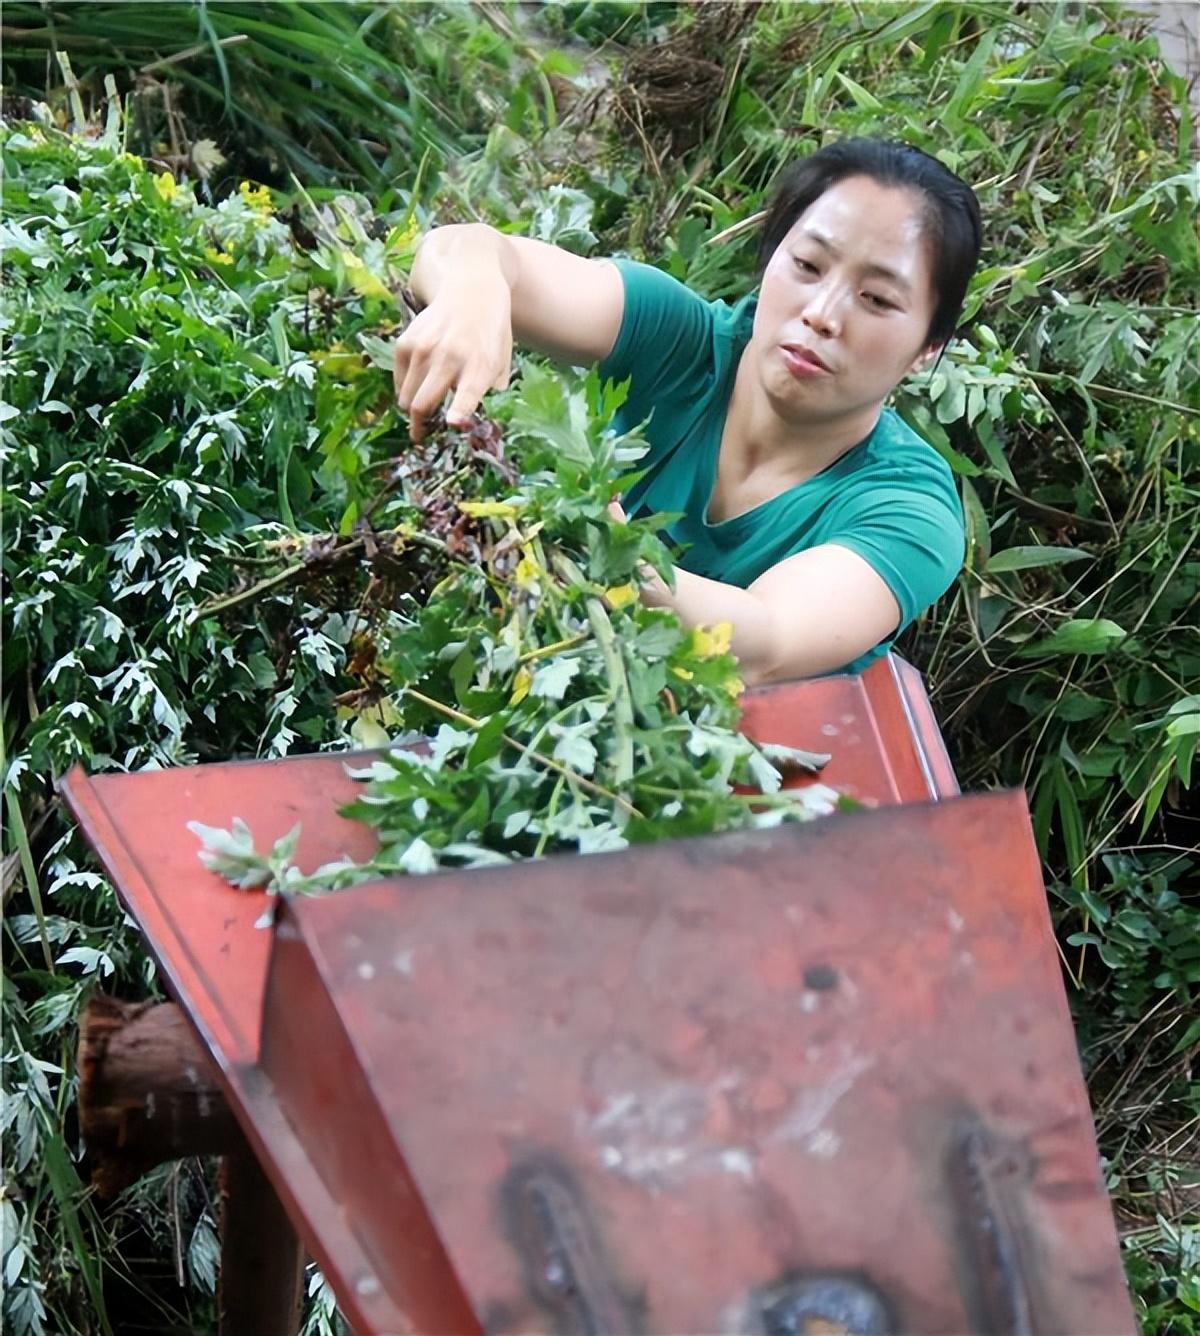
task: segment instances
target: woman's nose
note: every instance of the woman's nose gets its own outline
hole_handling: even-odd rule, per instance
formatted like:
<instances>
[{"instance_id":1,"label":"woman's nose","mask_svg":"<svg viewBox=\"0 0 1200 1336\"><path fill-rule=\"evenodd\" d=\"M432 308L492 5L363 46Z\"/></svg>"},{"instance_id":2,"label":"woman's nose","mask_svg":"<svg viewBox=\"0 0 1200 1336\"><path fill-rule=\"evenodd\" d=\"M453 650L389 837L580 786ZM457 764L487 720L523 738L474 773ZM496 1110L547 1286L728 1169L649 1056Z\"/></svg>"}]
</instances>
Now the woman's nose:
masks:
<instances>
[{"instance_id":1,"label":"woman's nose","mask_svg":"<svg viewBox=\"0 0 1200 1336\"><path fill-rule=\"evenodd\" d=\"M802 322L821 337L834 337L840 333L841 323L838 307L838 295L830 285L820 284L813 290L802 315Z\"/></svg>"}]
</instances>

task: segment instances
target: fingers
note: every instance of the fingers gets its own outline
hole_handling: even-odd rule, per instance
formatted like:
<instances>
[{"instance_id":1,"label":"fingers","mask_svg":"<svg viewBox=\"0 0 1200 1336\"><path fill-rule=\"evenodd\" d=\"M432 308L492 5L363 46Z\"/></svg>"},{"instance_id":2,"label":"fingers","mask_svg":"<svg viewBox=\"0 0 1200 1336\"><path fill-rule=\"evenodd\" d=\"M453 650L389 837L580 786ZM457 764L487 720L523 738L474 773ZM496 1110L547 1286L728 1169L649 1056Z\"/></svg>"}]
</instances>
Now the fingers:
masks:
<instances>
[{"instance_id":1,"label":"fingers","mask_svg":"<svg viewBox=\"0 0 1200 1336\"><path fill-rule=\"evenodd\" d=\"M401 411L409 415L411 440L418 443L424 436L425 420L440 407L449 391L455 394L447 415L447 423L458 428L467 424L489 388L506 389L510 378L512 347L511 334L480 340L478 331L472 331L470 342L461 337L462 330L447 330L442 321L434 320L432 306L417 316L393 346L393 378L397 404ZM490 354L481 353L481 348L492 348Z\"/></svg>"},{"instance_id":2,"label":"fingers","mask_svg":"<svg viewBox=\"0 0 1200 1336\"><path fill-rule=\"evenodd\" d=\"M622 506L618 501L614 500L609 503L608 512L613 519L623 523L628 520Z\"/></svg>"},{"instance_id":3,"label":"fingers","mask_svg":"<svg viewBox=\"0 0 1200 1336\"><path fill-rule=\"evenodd\" d=\"M481 401L483 395L492 385L494 378L476 373L462 376L458 383L453 401L446 415L448 425L458 427L466 425Z\"/></svg>"},{"instance_id":4,"label":"fingers","mask_svg":"<svg viewBox=\"0 0 1200 1336\"><path fill-rule=\"evenodd\" d=\"M440 408L455 379L445 366L434 363L430 366L409 397L407 407L402 399L400 407L408 411L410 418L410 435L414 442L418 442L423 438L425 420Z\"/></svg>"}]
</instances>

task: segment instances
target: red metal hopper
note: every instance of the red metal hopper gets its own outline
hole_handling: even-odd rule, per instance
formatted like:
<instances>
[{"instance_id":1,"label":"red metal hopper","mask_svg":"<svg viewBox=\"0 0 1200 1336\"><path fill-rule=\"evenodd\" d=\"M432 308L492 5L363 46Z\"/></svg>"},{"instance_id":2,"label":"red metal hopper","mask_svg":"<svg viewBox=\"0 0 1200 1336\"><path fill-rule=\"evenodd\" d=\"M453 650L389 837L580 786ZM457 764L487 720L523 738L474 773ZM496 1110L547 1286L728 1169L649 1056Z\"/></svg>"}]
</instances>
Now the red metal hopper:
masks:
<instances>
[{"instance_id":1,"label":"red metal hopper","mask_svg":"<svg viewBox=\"0 0 1200 1336\"><path fill-rule=\"evenodd\" d=\"M328 1275L356 1332L552 1332L957 1333L1126 1333L1134 1330L1023 797L1009 793L960 798L916 673L885 660L866 674L753 692L744 724L753 736L834 754L824 778L874 807L801 827L671 842L609 854L386 882L285 905L273 932L254 927L263 899L228 887L200 866L186 820L226 826L238 815L266 842L301 820L300 863L369 853L371 834L334 811L356 788L336 755L66 780L65 795L222 1072L239 1119L305 1242Z\"/></svg>"}]
</instances>

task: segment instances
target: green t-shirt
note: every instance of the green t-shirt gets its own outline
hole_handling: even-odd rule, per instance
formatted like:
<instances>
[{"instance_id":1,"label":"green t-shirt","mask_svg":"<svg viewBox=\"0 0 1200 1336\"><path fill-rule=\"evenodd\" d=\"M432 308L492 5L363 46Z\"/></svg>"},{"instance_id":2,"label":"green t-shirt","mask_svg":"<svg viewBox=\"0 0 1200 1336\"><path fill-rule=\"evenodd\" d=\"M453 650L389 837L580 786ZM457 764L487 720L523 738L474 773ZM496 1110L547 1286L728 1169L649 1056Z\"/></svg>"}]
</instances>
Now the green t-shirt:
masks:
<instances>
[{"instance_id":1,"label":"green t-shirt","mask_svg":"<svg viewBox=\"0 0 1200 1336\"><path fill-rule=\"evenodd\" d=\"M623 499L627 513L680 512L683 517L666 525L665 538L684 549L677 563L687 571L744 588L774 564L798 552L833 542L863 557L888 585L901 610L897 631L842 670L855 673L887 651L894 637L947 590L962 565L965 537L961 506L951 471L939 454L887 408L870 434L824 470L745 513L713 525L707 519L724 420L741 354L751 336L757 294L752 294L731 307L723 301L708 302L664 272L634 261L617 260L625 291L623 320L614 349L600 365L600 376L617 382L630 378L629 396L613 421L622 433L643 424L650 451L635 467L646 472Z\"/></svg>"}]
</instances>

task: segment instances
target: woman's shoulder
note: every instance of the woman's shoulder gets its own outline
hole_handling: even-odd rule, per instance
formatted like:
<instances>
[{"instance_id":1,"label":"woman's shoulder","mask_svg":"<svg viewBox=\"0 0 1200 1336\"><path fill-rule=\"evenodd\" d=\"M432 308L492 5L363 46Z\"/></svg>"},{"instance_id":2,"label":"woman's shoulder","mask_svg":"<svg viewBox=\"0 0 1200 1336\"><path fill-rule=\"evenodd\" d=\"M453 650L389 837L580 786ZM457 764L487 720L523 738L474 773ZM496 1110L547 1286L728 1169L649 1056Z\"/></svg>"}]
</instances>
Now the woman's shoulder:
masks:
<instances>
[{"instance_id":1,"label":"woman's shoulder","mask_svg":"<svg viewBox=\"0 0 1200 1336\"><path fill-rule=\"evenodd\" d=\"M610 257L623 278L624 304L621 328L609 357L599 367L603 378L621 380L632 376L631 396L658 403L677 395L692 399L699 392L723 382L739 343L748 338L753 317L752 294L731 305L723 300L711 301L665 270L625 257Z\"/></svg>"},{"instance_id":2,"label":"woman's shoulder","mask_svg":"<svg viewBox=\"0 0 1200 1336\"><path fill-rule=\"evenodd\" d=\"M933 506L961 519L961 505L953 472L941 454L915 430L893 408L885 408L871 435L861 448L846 457L848 466L837 480L831 502L836 509L857 509L863 505L912 504Z\"/></svg>"},{"instance_id":3,"label":"woman's shoulder","mask_svg":"<svg viewBox=\"0 0 1200 1336\"><path fill-rule=\"evenodd\" d=\"M905 479L957 493L953 471L939 451L915 429L893 407L885 407L869 440L869 448L864 454L864 471L878 476Z\"/></svg>"}]
</instances>

